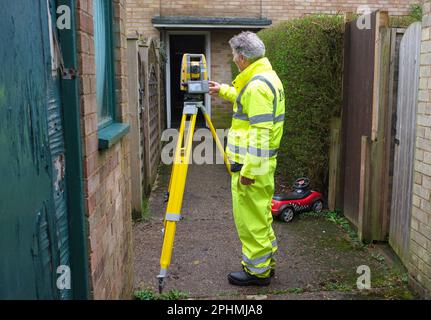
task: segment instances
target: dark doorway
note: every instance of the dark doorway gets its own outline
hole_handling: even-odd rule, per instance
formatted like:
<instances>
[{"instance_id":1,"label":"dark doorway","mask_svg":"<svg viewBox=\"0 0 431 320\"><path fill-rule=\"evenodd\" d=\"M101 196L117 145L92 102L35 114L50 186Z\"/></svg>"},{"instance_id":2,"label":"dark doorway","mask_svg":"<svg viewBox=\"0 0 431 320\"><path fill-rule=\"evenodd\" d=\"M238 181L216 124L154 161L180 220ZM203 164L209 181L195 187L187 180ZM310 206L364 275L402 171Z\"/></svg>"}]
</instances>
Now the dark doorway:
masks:
<instances>
[{"instance_id":1,"label":"dark doorway","mask_svg":"<svg viewBox=\"0 0 431 320\"><path fill-rule=\"evenodd\" d=\"M171 77L170 81L171 91L171 128L179 128L181 120L184 100L184 92L180 90L180 82L182 57L184 53L201 54L205 54L205 35L170 35L169 39L170 55L170 71ZM200 111L198 114L196 126L199 127L204 127L205 123L204 119Z\"/></svg>"}]
</instances>

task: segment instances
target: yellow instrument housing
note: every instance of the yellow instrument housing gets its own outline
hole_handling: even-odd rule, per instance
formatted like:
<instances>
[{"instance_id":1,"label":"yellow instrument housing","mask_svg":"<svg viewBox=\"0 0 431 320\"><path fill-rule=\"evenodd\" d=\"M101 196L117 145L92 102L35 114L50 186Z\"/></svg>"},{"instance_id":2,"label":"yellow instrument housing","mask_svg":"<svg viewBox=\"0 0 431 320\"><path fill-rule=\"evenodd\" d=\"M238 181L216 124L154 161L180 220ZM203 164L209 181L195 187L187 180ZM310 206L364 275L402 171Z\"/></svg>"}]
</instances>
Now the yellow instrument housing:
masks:
<instances>
[{"instance_id":1,"label":"yellow instrument housing","mask_svg":"<svg viewBox=\"0 0 431 320\"><path fill-rule=\"evenodd\" d=\"M181 91L188 91L187 85L189 81L208 81L208 73L206 59L204 54L191 54L185 53L182 58L181 77Z\"/></svg>"}]
</instances>

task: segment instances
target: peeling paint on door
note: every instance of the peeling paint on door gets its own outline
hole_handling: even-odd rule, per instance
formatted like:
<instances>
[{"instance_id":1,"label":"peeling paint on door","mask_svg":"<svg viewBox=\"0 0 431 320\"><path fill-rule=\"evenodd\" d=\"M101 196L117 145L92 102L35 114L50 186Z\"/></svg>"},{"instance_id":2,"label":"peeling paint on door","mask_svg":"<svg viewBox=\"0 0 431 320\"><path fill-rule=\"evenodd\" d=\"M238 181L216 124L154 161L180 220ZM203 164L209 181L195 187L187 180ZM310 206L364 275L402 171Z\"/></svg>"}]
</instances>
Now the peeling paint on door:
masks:
<instances>
[{"instance_id":1,"label":"peeling paint on door","mask_svg":"<svg viewBox=\"0 0 431 320\"><path fill-rule=\"evenodd\" d=\"M69 299L72 295L71 290L58 290L56 286L57 270L58 265L69 265L69 235L67 215L65 175L66 164L60 92L60 80L58 74L52 73L52 67L47 0L18 0L0 2L0 75L0 249L2 256L0 263L0 299L20 298L29 299ZM48 0L51 8L51 14L55 14L55 0Z\"/></svg>"}]
</instances>

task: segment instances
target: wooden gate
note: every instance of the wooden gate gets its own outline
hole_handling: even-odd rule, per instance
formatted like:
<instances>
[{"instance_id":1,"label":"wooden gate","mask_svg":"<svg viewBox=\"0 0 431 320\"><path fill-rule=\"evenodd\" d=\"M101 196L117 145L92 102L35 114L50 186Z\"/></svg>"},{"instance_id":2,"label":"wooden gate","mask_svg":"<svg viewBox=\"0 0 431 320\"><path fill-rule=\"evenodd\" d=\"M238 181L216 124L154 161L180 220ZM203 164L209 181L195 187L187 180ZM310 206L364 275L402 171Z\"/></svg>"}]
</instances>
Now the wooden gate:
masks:
<instances>
[{"instance_id":1,"label":"wooden gate","mask_svg":"<svg viewBox=\"0 0 431 320\"><path fill-rule=\"evenodd\" d=\"M347 23L345 32L344 73L342 123L342 156L344 165L342 174L344 187L343 204L343 213L354 225L358 224L360 186L361 146L361 137L366 136L371 137L371 128L373 108L373 98L372 94L373 89L374 69L375 52L374 48L375 40L376 14L374 13L372 17L372 28L363 30L357 28L356 21Z\"/></svg>"},{"instance_id":2,"label":"wooden gate","mask_svg":"<svg viewBox=\"0 0 431 320\"><path fill-rule=\"evenodd\" d=\"M418 22L410 26L407 30L400 44L399 75L397 107L396 130L395 141L391 214L389 241L392 247L405 264L408 259L408 250L410 234L410 228L413 182L414 157L416 122L417 97L419 82L419 67L421 36L421 24Z\"/></svg>"},{"instance_id":3,"label":"wooden gate","mask_svg":"<svg viewBox=\"0 0 431 320\"><path fill-rule=\"evenodd\" d=\"M391 35L389 24L389 18L387 12L377 12L371 14L371 28L362 28L358 20L347 23L345 34L344 70L342 125L342 164L341 175L344 195L342 201L343 211L346 216L358 229L359 238L365 241L387 240L389 225L389 170L391 110L389 104L390 53Z\"/></svg>"},{"instance_id":4,"label":"wooden gate","mask_svg":"<svg viewBox=\"0 0 431 320\"><path fill-rule=\"evenodd\" d=\"M415 83L413 73L407 77L405 69L398 75L399 63L398 53L404 29L389 28L389 18L387 12L377 12L371 14L371 29L359 29L355 20L346 24L345 41L344 99L342 117L342 139L340 173L336 170L330 170L330 181L338 184L330 186L331 193L330 204L332 208L342 208L345 215L357 228L360 239L367 242L376 241L388 241L391 227L392 186L396 193L409 193L405 191L401 191L397 181L392 181L393 177L400 179L399 172L403 167L403 163L394 165L395 141L394 125L397 113L400 113L399 134L406 136L401 130L414 130L414 119L400 120L405 118L405 104L397 107L398 91L405 91L406 83ZM332 164L337 161L337 151L331 154ZM407 151L397 150L397 158L402 153ZM408 145L413 148L414 138ZM331 141L338 140L335 133ZM403 121L410 121L408 128ZM395 193L395 202L400 201ZM411 204L409 199L404 205ZM403 205L400 210L405 212Z\"/></svg>"}]
</instances>

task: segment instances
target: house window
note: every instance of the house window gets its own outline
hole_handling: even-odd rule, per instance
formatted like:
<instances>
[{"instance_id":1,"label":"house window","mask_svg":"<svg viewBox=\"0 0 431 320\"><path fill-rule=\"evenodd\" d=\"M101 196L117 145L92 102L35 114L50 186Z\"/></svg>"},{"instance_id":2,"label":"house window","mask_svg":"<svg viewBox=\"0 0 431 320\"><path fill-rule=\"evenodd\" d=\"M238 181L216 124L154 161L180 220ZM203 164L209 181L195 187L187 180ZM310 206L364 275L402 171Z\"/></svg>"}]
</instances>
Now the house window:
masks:
<instances>
[{"instance_id":1,"label":"house window","mask_svg":"<svg viewBox=\"0 0 431 320\"><path fill-rule=\"evenodd\" d=\"M113 82L114 75L113 68L112 20L112 2L104 0L94 0L93 3L94 13L93 17L94 25L95 61L96 67L96 97L97 105L98 125L99 129L105 128L115 121L114 109L115 93Z\"/></svg>"}]
</instances>

